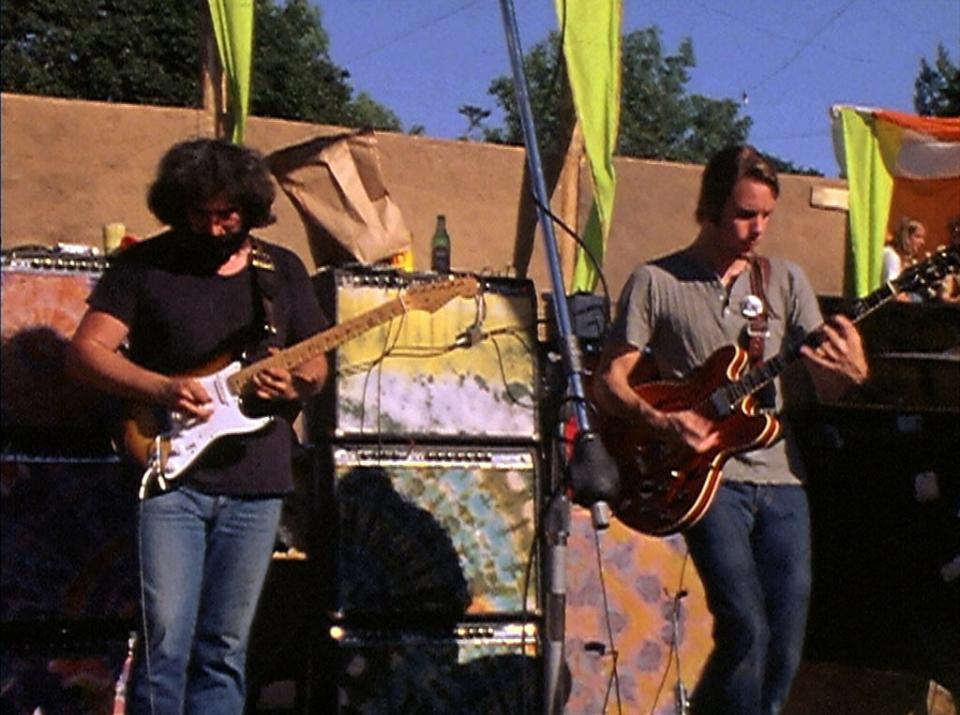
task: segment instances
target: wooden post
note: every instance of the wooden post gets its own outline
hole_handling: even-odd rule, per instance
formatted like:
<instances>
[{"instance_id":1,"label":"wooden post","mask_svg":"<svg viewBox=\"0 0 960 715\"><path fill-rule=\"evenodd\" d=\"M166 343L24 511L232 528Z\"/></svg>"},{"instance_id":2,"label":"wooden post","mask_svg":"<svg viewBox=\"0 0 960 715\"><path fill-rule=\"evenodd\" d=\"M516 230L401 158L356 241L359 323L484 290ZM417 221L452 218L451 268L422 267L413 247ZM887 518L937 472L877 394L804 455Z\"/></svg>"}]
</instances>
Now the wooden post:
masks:
<instances>
[{"instance_id":1,"label":"wooden post","mask_svg":"<svg viewBox=\"0 0 960 715\"><path fill-rule=\"evenodd\" d=\"M202 107L211 119L210 129L214 138L224 138L229 132L226 99L225 77L220 63L216 40L213 30L208 0L198 0L201 32L200 37L201 84L202 94Z\"/></svg>"},{"instance_id":2,"label":"wooden post","mask_svg":"<svg viewBox=\"0 0 960 715\"><path fill-rule=\"evenodd\" d=\"M585 154L585 148L581 125L578 120L574 127L551 203L556 206L556 212L566 225L579 233L580 170ZM562 274L567 288L572 284L578 243L562 229L556 233Z\"/></svg>"}]
</instances>

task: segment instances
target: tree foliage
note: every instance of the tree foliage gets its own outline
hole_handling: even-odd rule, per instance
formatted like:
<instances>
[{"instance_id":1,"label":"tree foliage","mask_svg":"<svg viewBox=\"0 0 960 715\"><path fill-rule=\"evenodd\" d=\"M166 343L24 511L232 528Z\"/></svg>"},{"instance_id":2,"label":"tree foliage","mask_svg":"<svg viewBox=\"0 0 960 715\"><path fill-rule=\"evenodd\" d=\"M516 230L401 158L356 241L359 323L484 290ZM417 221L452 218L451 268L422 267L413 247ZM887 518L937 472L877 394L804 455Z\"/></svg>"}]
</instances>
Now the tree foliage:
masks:
<instances>
[{"instance_id":1,"label":"tree foliage","mask_svg":"<svg viewBox=\"0 0 960 715\"><path fill-rule=\"evenodd\" d=\"M201 101L200 69L201 10L206 4L196 0L19 0L0 3L0 77L4 91L82 99L158 105L197 107ZM323 27L319 10L306 0L256 0L251 97L251 114L349 126L366 126L397 131L401 125L395 114L362 92L354 98L347 73L329 58L329 39Z\"/></svg>"},{"instance_id":2,"label":"tree foliage","mask_svg":"<svg viewBox=\"0 0 960 715\"><path fill-rule=\"evenodd\" d=\"M282 6L271 0L257 0L255 20L255 43L251 97L251 114L349 126L369 126L380 129L400 130L400 122L396 115L363 92L354 99L349 82L349 73L335 64L329 57L329 38L323 27L319 9L305 0L287 0Z\"/></svg>"},{"instance_id":3,"label":"tree foliage","mask_svg":"<svg viewBox=\"0 0 960 715\"><path fill-rule=\"evenodd\" d=\"M750 117L739 117L739 105L731 100L717 100L688 92L689 70L696 65L690 39L683 40L675 54L665 54L657 27L650 27L625 34L621 46L622 66L621 121L617 154L652 159L702 163L721 146L745 141L752 123ZM544 152L561 151L565 133L568 94L557 89L567 83L559 50L559 36L554 32L547 40L534 46L524 59L530 99L539 144ZM522 143L522 132L511 78L502 76L493 80L488 91L504 111L505 127L487 129L485 139L510 143Z\"/></svg>"},{"instance_id":4,"label":"tree foliage","mask_svg":"<svg viewBox=\"0 0 960 715\"><path fill-rule=\"evenodd\" d=\"M565 68L559 44L559 34L551 33L548 39L533 46L524 58L524 69L528 84L529 96L538 143L545 153L563 151L572 111ZM518 108L515 97L512 76L501 76L494 79L489 86L488 93L492 95L503 111L505 126L485 129L483 138L494 143L523 144L523 132Z\"/></svg>"},{"instance_id":5,"label":"tree foliage","mask_svg":"<svg viewBox=\"0 0 960 715\"><path fill-rule=\"evenodd\" d=\"M4 91L82 99L167 105L196 106L199 101L199 6L196 0L170 0L160 3L150 0L22 0L0 4L0 74Z\"/></svg>"},{"instance_id":6,"label":"tree foliage","mask_svg":"<svg viewBox=\"0 0 960 715\"><path fill-rule=\"evenodd\" d=\"M937 58L933 65L929 64L925 58L921 58L921 67L914 86L914 103L917 113L923 116L946 117L960 117L960 67L952 63L944 46L939 44L937 50Z\"/></svg>"}]
</instances>

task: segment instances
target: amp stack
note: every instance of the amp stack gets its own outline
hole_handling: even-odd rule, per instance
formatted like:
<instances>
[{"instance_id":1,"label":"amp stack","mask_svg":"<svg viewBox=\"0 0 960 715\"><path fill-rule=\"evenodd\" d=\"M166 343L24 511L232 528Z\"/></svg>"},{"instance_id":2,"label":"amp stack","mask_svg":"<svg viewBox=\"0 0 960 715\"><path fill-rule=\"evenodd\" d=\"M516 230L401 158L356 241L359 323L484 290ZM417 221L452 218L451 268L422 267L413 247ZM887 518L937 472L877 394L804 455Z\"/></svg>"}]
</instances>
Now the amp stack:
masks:
<instances>
[{"instance_id":1,"label":"amp stack","mask_svg":"<svg viewBox=\"0 0 960 715\"><path fill-rule=\"evenodd\" d=\"M540 461L536 292L531 281L470 275L413 274L390 270L338 268L318 272L314 283L326 312L337 325L356 324L356 336L336 349L330 390L309 409L306 422L312 442L330 444L330 519L328 535L329 622L335 672L337 713L446 713L539 712L540 571L537 551Z\"/></svg>"},{"instance_id":2,"label":"amp stack","mask_svg":"<svg viewBox=\"0 0 960 715\"><path fill-rule=\"evenodd\" d=\"M113 699L113 682L126 654L128 633L135 620L137 597L133 541L133 494L126 493L108 425L116 424L118 404L71 381L63 372L65 349L86 307L85 300L106 265L103 258L82 247L17 247L2 253L2 380L0 398L2 426L0 524L0 614L3 630L4 706L12 705L12 711L27 712L54 707L67 711L85 711L104 698Z\"/></svg>"}]
</instances>

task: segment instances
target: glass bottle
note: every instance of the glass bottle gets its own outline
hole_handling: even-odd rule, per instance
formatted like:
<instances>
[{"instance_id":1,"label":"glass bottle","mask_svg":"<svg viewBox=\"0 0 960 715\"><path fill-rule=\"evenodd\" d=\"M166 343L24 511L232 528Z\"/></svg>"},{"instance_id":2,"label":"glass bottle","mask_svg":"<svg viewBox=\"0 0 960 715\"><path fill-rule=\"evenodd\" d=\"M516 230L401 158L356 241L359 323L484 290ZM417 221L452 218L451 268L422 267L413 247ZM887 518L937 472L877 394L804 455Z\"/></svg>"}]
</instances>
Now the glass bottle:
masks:
<instances>
[{"instance_id":1,"label":"glass bottle","mask_svg":"<svg viewBox=\"0 0 960 715\"><path fill-rule=\"evenodd\" d=\"M431 270L440 273L450 273L451 240L446 228L446 221L444 215L438 215L437 218L435 231L431 240Z\"/></svg>"}]
</instances>

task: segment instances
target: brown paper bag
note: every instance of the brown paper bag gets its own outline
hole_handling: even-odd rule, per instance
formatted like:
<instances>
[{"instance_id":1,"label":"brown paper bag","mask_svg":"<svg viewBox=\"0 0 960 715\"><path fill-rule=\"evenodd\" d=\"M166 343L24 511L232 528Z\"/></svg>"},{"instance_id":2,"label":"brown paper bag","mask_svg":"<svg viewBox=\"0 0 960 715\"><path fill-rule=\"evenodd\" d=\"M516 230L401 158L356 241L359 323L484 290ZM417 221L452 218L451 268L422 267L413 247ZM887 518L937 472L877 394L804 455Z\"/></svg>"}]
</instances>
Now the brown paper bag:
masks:
<instances>
[{"instance_id":1,"label":"brown paper bag","mask_svg":"<svg viewBox=\"0 0 960 715\"><path fill-rule=\"evenodd\" d=\"M308 232L312 254L317 265L335 265L355 261L368 264L387 258L411 247L411 237L400 210L385 187L380 165L376 139L372 130L366 130L320 137L276 151L266 158L271 172L299 212Z\"/></svg>"}]
</instances>

